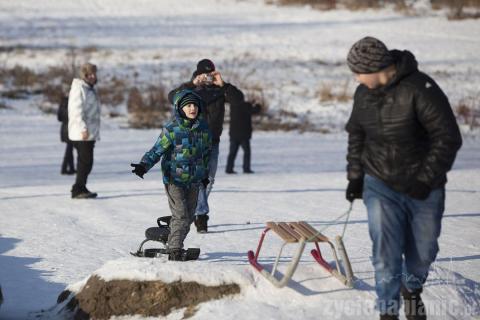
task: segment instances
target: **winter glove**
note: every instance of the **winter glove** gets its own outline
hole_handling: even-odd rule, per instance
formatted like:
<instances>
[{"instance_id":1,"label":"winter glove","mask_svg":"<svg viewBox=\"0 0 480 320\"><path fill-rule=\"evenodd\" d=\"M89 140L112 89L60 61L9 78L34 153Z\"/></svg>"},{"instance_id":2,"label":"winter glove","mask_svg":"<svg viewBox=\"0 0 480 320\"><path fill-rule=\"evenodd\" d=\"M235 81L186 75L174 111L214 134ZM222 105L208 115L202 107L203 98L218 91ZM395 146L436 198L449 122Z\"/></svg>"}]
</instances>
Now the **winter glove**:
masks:
<instances>
[{"instance_id":1,"label":"winter glove","mask_svg":"<svg viewBox=\"0 0 480 320\"><path fill-rule=\"evenodd\" d=\"M206 178L201 181L204 187L207 188L207 187L210 182L209 178L208 177Z\"/></svg>"},{"instance_id":2,"label":"winter glove","mask_svg":"<svg viewBox=\"0 0 480 320\"><path fill-rule=\"evenodd\" d=\"M138 176L143 179L143 175L145 174L147 170L145 168L142 164L139 164L131 163L131 167L133 167L132 173L136 174Z\"/></svg>"},{"instance_id":3,"label":"winter glove","mask_svg":"<svg viewBox=\"0 0 480 320\"><path fill-rule=\"evenodd\" d=\"M355 179L350 181L349 182L346 192L346 199L351 202L352 202L356 199L360 199L362 198L363 188L363 179Z\"/></svg>"},{"instance_id":4,"label":"winter glove","mask_svg":"<svg viewBox=\"0 0 480 320\"><path fill-rule=\"evenodd\" d=\"M427 199L431 191L431 188L423 182L416 180L408 187L406 193L411 197L419 200L423 200Z\"/></svg>"}]
</instances>

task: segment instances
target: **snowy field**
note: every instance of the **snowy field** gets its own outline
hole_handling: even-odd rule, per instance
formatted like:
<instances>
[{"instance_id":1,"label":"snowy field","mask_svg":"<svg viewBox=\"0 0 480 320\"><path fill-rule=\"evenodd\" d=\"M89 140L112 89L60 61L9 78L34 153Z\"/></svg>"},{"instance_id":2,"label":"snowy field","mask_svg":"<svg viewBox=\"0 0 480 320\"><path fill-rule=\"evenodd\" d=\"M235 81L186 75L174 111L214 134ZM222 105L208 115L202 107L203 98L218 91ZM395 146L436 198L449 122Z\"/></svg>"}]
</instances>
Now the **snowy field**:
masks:
<instances>
[{"instance_id":1,"label":"snowy field","mask_svg":"<svg viewBox=\"0 0 480 320\"><path fill-rule=\"evenodd\" d=\"M344 241L356 276L355 289L347 289L326 274L305 251L298 269L287 288L276 289L256 273L247 263L246 252L256 246L265 221L305 220L320 229L347 210L348 204L344 198L346 137L343 133L324 135L309 133L256 132L252 142L254 175L224 175L228 132L224 133L217 179L211 198L210 234L189 233L185 246L202 248L201 260L180 265L160 259L152 260L131 258L128 251L136 250L147 227L154 226L157 217L170 214L158 167L141 180L130 173L130 162L137 161L154 142L159 131L123 129L119 122L103 118L101 140L96 146L94 167L88 186L100 196L93 201L75 201L68 198L73 177L59 175L64 145L59 142L59 124L54 116L42 114L37 108L39 97L26 100L8 100L13 109L0 110L0 282L6 300L0 309L0 319L33 319L38 311L53 308L59 293L67 287L78 288L83 280L95 271L103 276L142 279L193 279L208 284L230 281L238 282L243 292L237 297L201 304L193 319L371 319L376 317L372 307L375 296L370 242L364 205L356 201ZM291 111L306 111L340 131L348 116L349 104L320 104L314 93L321 82L343 83L350 76L342 62L352 42L368 34L382 38L391 47L408 48L416 54L423 68L434 76L453 101L478 94L480 37L480 22L473 20L450 22L437 13L422 17L405 17L389 11L349 12L317 12L302 8L278 8L251 1L138 1L88 0L72 2L42 1L0 1L0 45L30 47L15 54L0 53L2 63L12 66L19 63L39 70L63 61L67 46L96 46L102 49L91 57L106 74L121 74L135 68L144 77L153 76L155 70L161 70L161 77L171 84L182 82L200 58L211 57L219 66L235 70L252 82L261 81L266 86L274 108L285 104ZM480 148L477 136L468 134L449 178L439 254L425 288L425 299L434 319L474 319L480 317ZM263 263L272 264L281 242L272 236L265 242ZM324 232L332 237L342 231L342 224L333 224ZM179 319L183 314L177 312L168 319ZM52 311L45 316L55 318Z\"/></svg>"},{"instance_id":2,"label":"snowy field","mask_svg":"<svg viewBox=\"0 0 480 320\"><path fill-rule=\"evenodd\" d=\"M237 1L231 0L174 1L134 0L123 1L109 0L58 1L54 0L17 0L0 2L0 45L13 51L0 51L0 66L12 67L17 64L41 71L48 67L71 63L67 56L70 47L81 48L76 51L78 63L88 58L99 66L99 80L114 76L134 82L160 82L170 87L190 78L197 61L205 57L210 57L228 80L244 89L261 89L273 110L283 110L298 114L301 119L309 120L318 128L334 132L342 131L350 106L350 102L319 101L320 90L328 86L334 95L353 94L355 83L344 61L353 42L367 35L375 36L383 40L389 48L408 49L416 55L421 69L431 74L445 91L455 107L463 98L478 109L480 72L480 22L476 20L448 21L444 12L429 11L421 16L405 16L390 10L349 11L341 10L323 12L300 7L279 7L266 5L260 0Z\"/></svg>"}]
</instances>

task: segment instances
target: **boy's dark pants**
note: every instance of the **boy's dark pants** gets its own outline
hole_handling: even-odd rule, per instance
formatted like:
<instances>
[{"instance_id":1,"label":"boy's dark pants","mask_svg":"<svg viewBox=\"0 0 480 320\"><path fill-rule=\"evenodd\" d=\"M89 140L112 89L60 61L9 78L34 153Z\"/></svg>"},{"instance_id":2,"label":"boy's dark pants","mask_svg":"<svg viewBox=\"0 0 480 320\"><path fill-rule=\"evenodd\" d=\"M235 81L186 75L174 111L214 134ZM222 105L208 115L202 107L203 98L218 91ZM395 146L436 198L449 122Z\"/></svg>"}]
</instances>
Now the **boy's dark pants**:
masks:
<instances>
[{"instance_id":1,"label":"boy's dark pants","mask_svg":"<svg viewBox=\"0 0 480 320\"><path fill-rule=\"evenodd\" d=\"M251 171L250 164L251 154L250 143L250 139L239 140L235 139L230 139L230 148L227 162L226 171L229 172L233 171L235 159L239 148L241 146L243 150L244 154L243 161L243 171Z\"/></svg>"},{"instance_id":2,"label":"boy's dark pants","mask_svg":"<svg viewBox=\"0 0 480 320\"><path fill-rule=\"evenodd\" d=\"M170 224L170 232L168 240L168 248L171 250L182 249L184 240L189 232L191 223L193 222L197 201L199 186L196 184L189 187L182 187L172 184L167 184L165 187L170 209L172 214L172 218Z\"/></svg>"},{"instance_id":3,"label":"boy's dark pants","mask_svg":"<svg viewBox=\"0 0 480 320\"><path fill-rule=\"evenodd\" d=\"M83 191L86 186L88 176L92 170L93 164L93 153L95 141L72 141L73 145L77 152L77 168L76 179L75 183L72 187L72 193Z\"/></svg>"}]
</instances>

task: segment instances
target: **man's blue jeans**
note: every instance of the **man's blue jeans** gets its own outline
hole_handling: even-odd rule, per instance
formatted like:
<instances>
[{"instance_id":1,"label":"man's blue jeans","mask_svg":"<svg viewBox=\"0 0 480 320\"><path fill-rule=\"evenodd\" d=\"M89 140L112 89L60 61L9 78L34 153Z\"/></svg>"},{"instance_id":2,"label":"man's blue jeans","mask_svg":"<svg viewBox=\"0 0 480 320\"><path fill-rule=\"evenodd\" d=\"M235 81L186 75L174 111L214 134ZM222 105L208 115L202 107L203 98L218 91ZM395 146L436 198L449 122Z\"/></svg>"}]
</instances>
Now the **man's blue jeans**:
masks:
<instances>
[{"instance_id":1,"label":"man's blue jeans","mask_svg":"<svg viewBox=\"0 0 480 320\"><path fill-rule=\"evenodd\" d=\"M364 182L363 200L367 208L368 214L369 233L373 243L373 264L375 271L375 277L377 297L377 308L381 314L398 314L400 289L402 282L409 291L421 288L426 280L430 266L435 259L439 249L437 240L441 230L441 222L444 210L445 194L445 188L434 189L426 200L417 200L407 195L393 190L380 180L366 174Z\"/></svg>"},{"instance_id":2,"label":"man's blue jeans","mask_svg":"<svg viewBox=\"0 0 480 320\"><path fill-rule=\"evenodd\" d=\"M219 152L219 143L215 143L212 145L212 149L209 162L209 183L206 188L201 184L199 189L197 205L195 215L204 215L209 213L208 197L213 187L214 182L218 164Z\"/></svg>"}]
</instances>

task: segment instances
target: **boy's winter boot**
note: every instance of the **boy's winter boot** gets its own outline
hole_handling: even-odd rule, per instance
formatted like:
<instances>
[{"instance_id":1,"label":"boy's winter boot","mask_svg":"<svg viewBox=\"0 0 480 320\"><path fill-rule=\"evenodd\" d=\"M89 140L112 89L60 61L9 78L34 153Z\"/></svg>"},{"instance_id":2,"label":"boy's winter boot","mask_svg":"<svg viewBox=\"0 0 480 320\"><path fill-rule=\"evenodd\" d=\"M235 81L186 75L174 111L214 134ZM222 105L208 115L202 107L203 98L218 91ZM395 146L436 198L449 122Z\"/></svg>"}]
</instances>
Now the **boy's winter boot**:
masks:
<instances>
[{"instance_id":1,"label":"boy's winter boot","mask_svg":"<svg viewBox=\"0 0 480 320\"><path fill-rule=\"evenodd\" d=\"M401 289L401 293L404 301L404 309L407 320L426 320L427 318L424 304L421 298L422 288L416 290L412 292L408 291L406 287L402 285Z\"/></svg>"},{"instance_id":2,"label":"boy's winter boot","mask_svg":"<svg viewBox=\"0 0 480 320\"><path fill-rule=\"evenodd\" d=\"M197 215L195 218L195 223L194 221L198 233L207 233L208 231L208 226L207 222L209 218L209 216L205 214L203 215Z\"/></svg>"},{"instance_id":3,"label":"boy's winter boot","mask_svg":"<svg viewBox=\"0 0 480 320\"><path fill-rule=\"evenodd\" d=\"M184 254L182 249L173 249L169 252L168 259L168 260L173 261L184 261Z\"/></svg>"}]
</instances>

